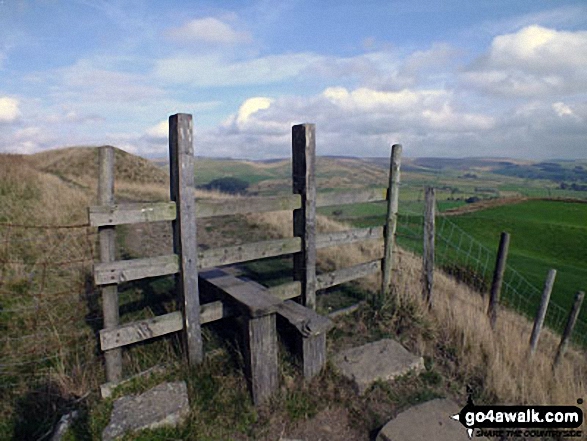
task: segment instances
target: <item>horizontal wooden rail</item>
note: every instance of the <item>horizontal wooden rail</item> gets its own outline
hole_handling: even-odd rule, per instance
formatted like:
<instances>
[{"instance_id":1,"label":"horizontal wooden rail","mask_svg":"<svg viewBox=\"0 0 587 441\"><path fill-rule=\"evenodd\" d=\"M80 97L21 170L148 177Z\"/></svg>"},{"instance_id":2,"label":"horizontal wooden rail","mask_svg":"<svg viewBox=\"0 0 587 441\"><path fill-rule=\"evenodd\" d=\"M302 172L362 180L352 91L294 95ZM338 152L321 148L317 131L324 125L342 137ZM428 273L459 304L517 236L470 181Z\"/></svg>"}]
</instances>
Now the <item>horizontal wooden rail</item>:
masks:
<instances>
[{"instance_id":1,"label":"horizontal wooden rail","mask_svg":"<svg viewBox=\"0 0 587 441\"><path fill-rule=\"evenodd\" d=\"M326 273L321 274L317 276L317 289L324 289L362 277L368 276L381 270L381 261L379 260L369 262L345 268Z\"/></svg>"},{"instance_id":2,"label":"horizontal wooden rail","mask_svg":"<svg viewBox=\"0 0 587 441\"><path fill-rule=\"evenodd\" d=\"M268 292L278 298L282 300L286 300L301 296L301 284L299 281L295 281L268 288Z\"/></svg>"},{"instance_id":3,"label":"horizontal wooden rail","mask_svg":"<svg viewBox=\"0 0 587 441\"><path fill-rule=\"evenodd\" d=\"M182 312L177 311L171 313L122 325L111 329L104 329L100 331L100 341L102 350L108 350L136 343L182 330L183 326ZM204 324L216 321L221 319L238 315L238 310L222 301L214 301L200 305L200 323ZM301 287L299 282L291 282L267 289L269 293L281 300L287 300L301 295Z\"/></svg>"},{"instance_id":4,"label":"horizontal wooden rail","mask_svg":"<svg viewBox=\"0 0 587 441\"><path fill-rule=\"evenodd\" d=\"M301 251L301 239L296 237L295 238L279 239L252 243L226 247L209 249L198 253L198 262L199 268L207 268L241 262L295 253Z\"/></svg>"},{"instance_id":5,"label":"horizontal wooden rail","mask_svg":"<svg viewBox=\"0 0 587 441\"><path fill-rule=\"evenodd\" d=\"M89 215L90 225L95 227L139 223L143 222L170 221L176 219L176 209L175 202L157 202L155 203L135 203L95 206L89 207Z\"/></svg>"},{"instance_id":6,"label":"horizontal wooden rail","mask_svg":"<svg viewBox=\"0 0 587 441\"><path fill-rule=\"evenodd\" d=\"M148 258L126 260L103 263L98 263L94 265L94 278L96 285L101 285L114 284L151 277L174 274L179 272L179 264L178 255L171 255Z\"/></svg>"},{"instance_id":7,"label":"horizontal wooden rail","mask_svg":"<svg viewBox=\"0 0 587 441\"><path fill-rule=\"evenodd\" d=\"M337 191L333 192L318 193L316 196L316 207L320 207L340 205L361 203L385 201L387 196L387 188L375 188L371 189L357 190L349 192L341 192Z\"/></svg>"},{"instance_id":8,"label":"horizontal wooden rail","mask_svg":"<svg viewBox=\"0 0 587 441\"><path fill-rule=\"evenodd\" d=\"M196 207L196 218L202 218L229 215L253 213L276 211L291 210L297 209L301 207L301 196L296 194L282 196L252 197L235 198L226 200L197 200Z\"/></svg>"},{"instance_id":9,"label":"horizontal wooden rail","mask_svg":"<svg viewBox=\"0 0 587 441\"><path fill-rule=\"evenodd\" d=\"M318 234L316 238L316 248L320 249L333 246L337 246L355 243L361 241L368 240L383 239L383 227L371 227L369 228L360 228L337 232Z\"/></svg>"},{"instance_id":10,"label":"horizontal wooden rail","mask_svg":"<svg viewBox=\"0 0 587 441\"><path fill-rule=\"evenodd\" d=\"M150 203L133 203L97 206L89 207L89 213L90 225L95 227L161 221L170 221L175 219L176 215L175 202L154 202ZM227 200L199 200L196 205L196 217L201 218L228 215L299 209L301 205L301 197L297 194L282 196L236 198ZM383 201L386 200L387 188L377 188L375 189L359 190L351 192L331 192L317 194L316 207Z\"/></svg>"},{"instance_id":11,"label":"horizontal wooden rail","mask_svg":"<svg viewBox=\"0 0 587 441\"><path fill-rule=\"evenodd\" d=\"M181 311L174 312L148 319L142 320L108 329L104 329L100 331L100 341L102 350L107 350L116 348L139 342L171 333L183 329L183 320Z\"/></svg>"}]
</instances>

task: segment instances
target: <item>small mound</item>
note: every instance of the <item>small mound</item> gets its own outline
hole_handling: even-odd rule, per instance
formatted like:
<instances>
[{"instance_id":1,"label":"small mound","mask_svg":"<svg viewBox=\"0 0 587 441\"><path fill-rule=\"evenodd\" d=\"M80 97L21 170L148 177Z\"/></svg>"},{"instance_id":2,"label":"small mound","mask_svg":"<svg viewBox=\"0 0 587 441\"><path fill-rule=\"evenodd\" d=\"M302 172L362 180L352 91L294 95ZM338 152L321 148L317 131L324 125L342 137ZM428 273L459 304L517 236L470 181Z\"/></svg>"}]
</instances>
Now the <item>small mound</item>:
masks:
<instances>
[{"instance_id":1,"label":"small mound","mask_svg":"<svg viewBox=\"0 0 587 441\"><path fill-rule=\"evenodd\" d=\"M37 169L63 177L76 178L88 178L97 179L98 173L98 147L70 147L66 148L46 151L35 154L30 157L32 163ZM131 181L137 183L168 184L169 180L168 173L148 160L115 148L115 180Z\"/></svg>"}]
</instances>

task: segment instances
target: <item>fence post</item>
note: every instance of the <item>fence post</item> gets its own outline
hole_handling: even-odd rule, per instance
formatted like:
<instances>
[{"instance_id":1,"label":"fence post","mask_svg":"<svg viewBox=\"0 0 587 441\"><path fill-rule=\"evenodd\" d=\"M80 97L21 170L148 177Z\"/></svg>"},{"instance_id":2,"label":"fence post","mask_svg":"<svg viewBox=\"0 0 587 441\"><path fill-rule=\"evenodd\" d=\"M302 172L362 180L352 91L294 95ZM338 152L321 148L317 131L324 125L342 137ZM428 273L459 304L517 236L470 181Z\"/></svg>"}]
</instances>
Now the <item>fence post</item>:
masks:
<instances>
[{"instance_id":1,"label":"fence post","mask_svg":"<svg viewBox=\"0 0 587 441\"><path fill-rule=\"evenodd\" d=\"M495 328L497 317L497 310L501 288L506 265L509 246L510 236L507 232L502 232L501 235L497 258L492 283L488 311L488 316L489 316L492 329Z\"/></svg>"},{"instance_id":2,"label":"fence post","mask_svg":"<svg viewBox=\"0 0 587 441\"><path fill-rule=\"evenodd\" d=\"M435 191L433 187L426 187L425 192L425 209L423 247L422 290L423 298L430 308L432 305L432 295L434 268L435 224Z\"/></svg>"},{"instance_id":3,"label":"fence post","mask_svg":"<svg viewBox=\"0 0 587 441\"><path fill-rule=\"evenodd\" d=\"M198 284L195 202L194 184L195 180L194 171L193 124L191 114L176 114L169 117L170 190L171 201L176 202L176 218L172 223L174 252L179 256L180 270L176 277L179 296L178 301L183 312L184 324L184 345L187 351L189 365L200 364L203 360L203 349L200 322L200 308Z\"/></svg>"},{"instance_id":4,"label":"fence post","mask_svg":"<svg viewBox=\"0 0 587 441\"><path fill-rule=\"evenodd\" d=\"M114 205L114 177L115 163L114 148L111 146L104 146L99 149L99 171L98 194L98 203L101 205ZM102 286L102 302L104 325L104 329L109 329L118 326L119 322L119 313L118 290L116 284ZM115 226L103 226L98 228L100 247L100 259L102 263L115 261ZM108 382L116 383L121 380L122 374L122 357L121 348L118 348L105 351L106 378Z\"/></svg>"},{"instance_id":5,"label":"fence post","mask_svg":"<svg viewBox=\"0 0 587 441\"><path fill-rule=\"evenodd\" d=\"M547 310L557 271L554 269L550 269L543 290L540 304L534 323L530 341L530 355L533 355L535 351L544 321Z\"/></svg>"},{"instance_id":6,"label":"fence post","mask_svg":"<svg viewBox=\"0 0 587 441\"><path fill-rule=\"evenodd\" d=\"M381 295L384 300L391 292L393 261L393 252L395 241L395 234L397 226L397 220L399 193L400 171L402 148L402 144L394 144L392 147L390 162L389 183L387 194L387 210L386 221L384 231L384 256L382 262L382 280Z\"/></svg>"},{"instance_id":7,"label":"fence post","mask_svg":"<svg viewBox=\"0 0 587 441\"><path fill-rule=\"evenodd\" d=\"M568 344L570 338L572 333L579 314L584 297L585 293L580 291L576 293L574 303L572 308L569 314L566 326L561 339L557 352L554 360L553 367L555 367L559 364L563 357L566 351Z\"/></svg>"},{"instance_id":8,"label":"fence post","mask_svg":"<svg viewBox=\"0 0 587 441\"><path fill-rule=\"evenodd\" d=\"M292 169L293 193L301 195L301 208L293 211L293 233L295 237L300 237L302 244L301 252L293 254L293 275L295 281L300 281L302 286L302 305L315 310L316 306L316 206L315 165L315 124L301 124L292 127Z\"/></svg>"}]
</instances>

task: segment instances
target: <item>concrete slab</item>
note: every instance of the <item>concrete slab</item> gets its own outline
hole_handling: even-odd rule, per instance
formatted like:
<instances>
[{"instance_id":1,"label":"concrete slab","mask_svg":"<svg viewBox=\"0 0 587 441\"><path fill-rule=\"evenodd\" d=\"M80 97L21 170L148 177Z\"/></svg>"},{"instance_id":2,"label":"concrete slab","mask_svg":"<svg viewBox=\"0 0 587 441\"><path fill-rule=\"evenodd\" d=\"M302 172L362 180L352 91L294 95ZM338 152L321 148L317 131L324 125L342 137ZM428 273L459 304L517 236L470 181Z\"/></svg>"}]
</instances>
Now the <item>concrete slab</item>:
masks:
<instances>
[{"instance_id":1,"label":"concrete slab","mask_svg":"<svg viewBox=\"0 0 587 441\"><path fill-rule=\"evenodd\" d=\"M419 372L425 369L423 358L412 354L400 344L390 339L384 339L379 341L343 351L336 355L333 360L334 364L342 374L353 382L358 393L363 394L370 386L376 380L387 381L411 372Z\"/></svg>"},{"instance_id":2,"label":"concrete slab","mask_svg":"<svg viewBox=\"0 0 587 441\"><path fill-rule=\"evenodd\" d=\"M174 383L163 383L140 395L121 397L115 401L109 424L102 433L102 441L109 441L114 440L129 432L147 429L153 429L166 426L176 426L182 424L187 418L189 414L189 406L186 382L176 382Z\"/></svg>"},{"instance_id":3,"label":"concrete slab","mask_svg":"<svg viewBox=\"0 0 587 441\"><path fill-rule=\"evenodd\" d=\"M377 436L376 441L470 441L465 427L461 423L450 418L453 415L459 413L462 407L453 401L448 399L435 399L408 409L386 424Z\"/></svg>"}]
</instances>

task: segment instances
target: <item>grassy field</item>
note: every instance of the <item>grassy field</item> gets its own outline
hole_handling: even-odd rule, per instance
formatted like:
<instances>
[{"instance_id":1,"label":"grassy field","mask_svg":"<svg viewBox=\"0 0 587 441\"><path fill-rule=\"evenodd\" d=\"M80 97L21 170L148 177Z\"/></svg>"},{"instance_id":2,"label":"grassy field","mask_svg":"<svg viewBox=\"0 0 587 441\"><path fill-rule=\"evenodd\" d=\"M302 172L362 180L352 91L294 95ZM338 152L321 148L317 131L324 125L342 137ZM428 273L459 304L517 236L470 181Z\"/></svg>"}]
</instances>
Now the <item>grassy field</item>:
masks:
<instances>
[{"instance_id":1,"label":"grassy field","mask_svg":"<svg viewBox=\"0 0 587 441\"><path fill-rule=\"evenodd\" d=\"M496 249L498 244L501 231L508 231L511 236L508 264L515 268L527 278L534 286L541 287L550 268L556 269L558 274L551 298L566 309L570 308L575 292L587 289L587 270L585 249L587 249L587 204L557 201L530 200L525 202L493 208L449 218L450 220L466 231L490 249ZM582 317L587 317L587 313L583 312Z\"/></svg>"}]
</instances>

